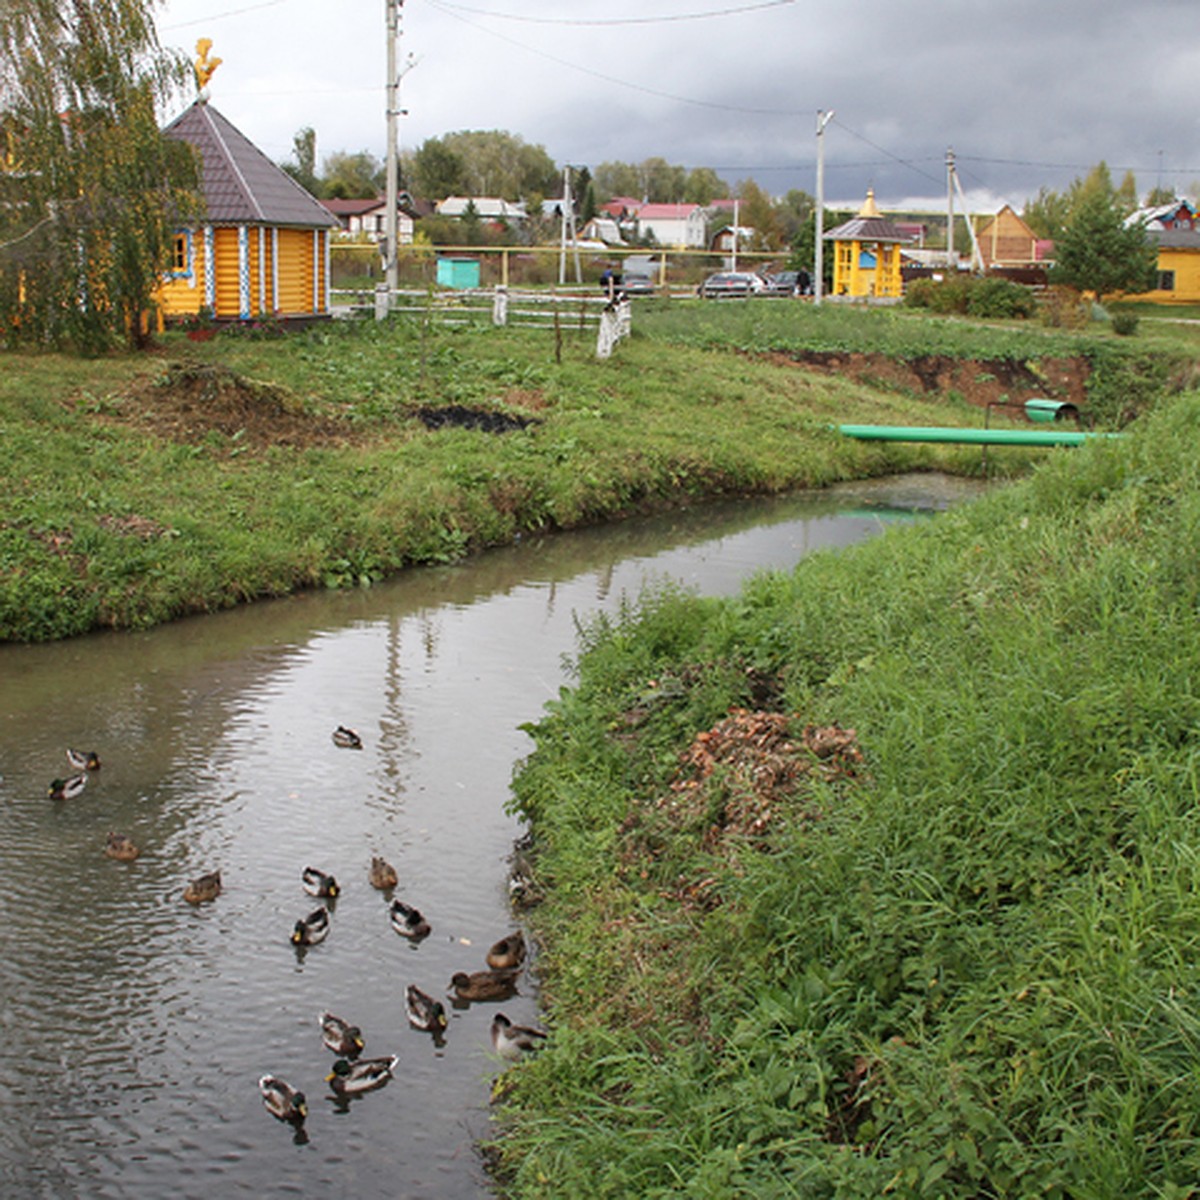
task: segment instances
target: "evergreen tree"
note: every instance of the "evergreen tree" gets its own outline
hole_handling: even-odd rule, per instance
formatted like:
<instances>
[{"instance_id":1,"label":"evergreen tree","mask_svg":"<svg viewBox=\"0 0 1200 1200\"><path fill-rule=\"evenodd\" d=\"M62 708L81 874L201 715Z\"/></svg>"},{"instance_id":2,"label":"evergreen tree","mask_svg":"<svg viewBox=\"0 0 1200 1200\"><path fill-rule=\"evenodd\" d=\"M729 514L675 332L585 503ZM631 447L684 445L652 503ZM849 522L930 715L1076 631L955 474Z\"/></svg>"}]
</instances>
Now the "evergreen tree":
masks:
<instances>
[{"instance_id":1,"label":"evergreen tree","mask_svg":"<svg viewBox=\"0 0 1200 1200\"><path fill-rule=\"evenodd\" d=\"M1097 187L1085 190L1061 238L1056 242L1055 253L1056 262L1051 274L1051 281L1094 293L1100 302L1106 294L1118 292L1143 292L1153 287L1156 279L1157 251L1140 226L1126 227L1112 191Z\"/></svg>"},{"instance_id":2,"label":"evergreen tree","mask_svg":"<svg viewBox=\"0 0 1200 1200\"><path fill-rule=\"evenodd\" d=\"M9 344L47 344L92 352L125 340L140 345L159 279L170 264L175 224L198 210L197 165L190 147L162 136L155 106L177 93L191 73L187 61L167 55L158 44L150 14L152 0L6 0L0 7L0 212L0 323Z\"/></svg>"}]
</instances>

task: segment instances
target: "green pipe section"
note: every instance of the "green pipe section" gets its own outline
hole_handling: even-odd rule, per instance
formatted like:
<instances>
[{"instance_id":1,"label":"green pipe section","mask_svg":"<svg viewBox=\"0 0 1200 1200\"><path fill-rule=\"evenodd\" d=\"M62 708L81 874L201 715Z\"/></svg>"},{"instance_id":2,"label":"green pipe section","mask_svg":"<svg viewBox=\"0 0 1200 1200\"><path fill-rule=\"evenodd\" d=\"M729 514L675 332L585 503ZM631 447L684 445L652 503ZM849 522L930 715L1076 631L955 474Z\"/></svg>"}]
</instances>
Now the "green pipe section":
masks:
<instances>
[{"instance_id":1,"label":"green pipe section","mask_svg":"<svg viewBox=\"0 0 1200 1200\"><path fill-rule=\"evenodd\" d=\"M844 424L838 426L839 432L846 436L862 440L1033 446L1078 445L1091 438L1122 436L1114 433L1095 433L1061 430L1024 430L940 427L912 427Z\"/></svg>"}]
</instances>

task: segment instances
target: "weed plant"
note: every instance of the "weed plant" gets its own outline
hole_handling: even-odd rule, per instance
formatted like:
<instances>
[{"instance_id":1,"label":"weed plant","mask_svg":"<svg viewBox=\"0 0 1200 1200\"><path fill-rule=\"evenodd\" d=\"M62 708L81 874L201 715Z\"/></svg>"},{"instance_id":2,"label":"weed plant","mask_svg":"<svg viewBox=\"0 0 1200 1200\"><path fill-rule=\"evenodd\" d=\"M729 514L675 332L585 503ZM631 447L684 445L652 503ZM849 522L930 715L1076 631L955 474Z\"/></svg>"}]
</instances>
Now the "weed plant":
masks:
<instances>
[{"instance_id":1,"label":"weed plant","mask_svg":"<svg viewBox=\"0 0 1200 1200\"><path fill-rule=\"evenodd\" d=\"M582 629L575 681L531 730L537 747L514 781L514 808L533 829L535 883L546 900L531 911L552 1038L542 1056L510 1073L496 1151L507 1196L671 1197L1187 1197L1200 1177L1200 817L1198 722L1200 495L1200 395L1189 394L1153 415L1137 435L1054 457L1027 481L934 520L755 579L737 598L715 601L662 590ZM761 838L712 838L708 822L669 819L682 751L732 709L759 704L752 681L773 680L772 706L804 723L851 727L866 758L860 773L781 803Z\"/></svg>"}]
</instances>

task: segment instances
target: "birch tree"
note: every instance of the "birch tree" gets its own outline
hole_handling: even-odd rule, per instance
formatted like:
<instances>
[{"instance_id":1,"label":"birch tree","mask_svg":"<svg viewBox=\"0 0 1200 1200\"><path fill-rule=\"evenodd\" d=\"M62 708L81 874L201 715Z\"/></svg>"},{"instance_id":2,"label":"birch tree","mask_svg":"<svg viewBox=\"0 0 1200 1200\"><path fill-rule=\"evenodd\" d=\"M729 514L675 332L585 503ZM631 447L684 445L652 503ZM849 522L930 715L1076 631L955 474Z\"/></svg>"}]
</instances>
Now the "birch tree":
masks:
<instances>
[{"instance_id":1,"label":"birch tree","mask_svg":"<svg viewBox=\"0 0 1200 1200\"><path fill-rule=\"evenodd\" d=\"M177 93L191 73L188 63L161 50L150 14L155 0L5 0L0 6L0 327L8 344L49 345L92 353L122 341L141 343L156 284L170 262L173 224L196 210L196 163L188 146L161 137L158 106Z\"/></svg>"}]
</instances>

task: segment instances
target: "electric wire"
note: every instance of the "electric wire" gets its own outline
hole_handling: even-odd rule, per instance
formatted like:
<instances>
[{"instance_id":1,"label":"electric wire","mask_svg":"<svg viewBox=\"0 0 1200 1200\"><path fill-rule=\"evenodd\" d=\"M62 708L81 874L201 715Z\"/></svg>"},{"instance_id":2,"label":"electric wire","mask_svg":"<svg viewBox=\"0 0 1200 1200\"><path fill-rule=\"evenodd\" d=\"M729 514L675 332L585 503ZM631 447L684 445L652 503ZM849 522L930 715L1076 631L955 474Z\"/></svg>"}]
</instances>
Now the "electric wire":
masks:
<instances>
[{"instance_id":1,"label":"electric wire","mask_svg":"<svg viewBox=\"0 0 1200 1200\"><path fill-rule=\"evenodd\" d=\"M443 0L443 7L494 19L534 24L566 26L607 27L635 25L648 25L701 20L736 15L794 4L797 0L764 0L739 6L687 13L623 18L618 17L602 18L538 17L519 14L497 12L456 3L451 0Z\"/></svg>"}]
</instances>

